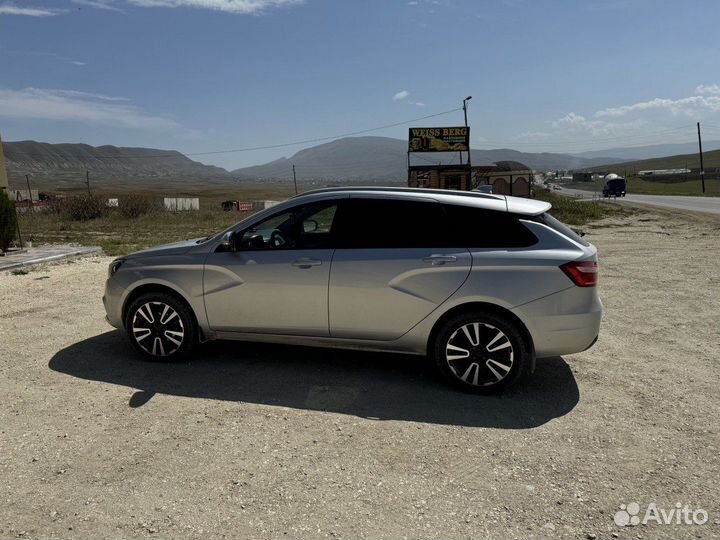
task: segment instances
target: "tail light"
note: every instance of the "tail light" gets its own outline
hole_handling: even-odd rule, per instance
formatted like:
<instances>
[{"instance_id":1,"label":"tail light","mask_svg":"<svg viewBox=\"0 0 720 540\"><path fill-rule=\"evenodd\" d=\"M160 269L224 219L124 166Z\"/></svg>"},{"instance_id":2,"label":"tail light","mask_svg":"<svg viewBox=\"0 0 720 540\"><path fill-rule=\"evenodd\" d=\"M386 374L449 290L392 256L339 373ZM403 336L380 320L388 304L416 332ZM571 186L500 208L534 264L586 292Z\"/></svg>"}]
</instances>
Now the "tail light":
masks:
<instances>
[{"instance_id":1,"label":"tail light","mask_svg":"<svg viewBox=\"0 0 720 540\"><path fill-rule=\"evenodd\" d=\"M594 261L571 261L560 266L560 268L572 281L576 285L580 287L595 287L598 282L598 264Z\"/></svg>"}]
</instances>

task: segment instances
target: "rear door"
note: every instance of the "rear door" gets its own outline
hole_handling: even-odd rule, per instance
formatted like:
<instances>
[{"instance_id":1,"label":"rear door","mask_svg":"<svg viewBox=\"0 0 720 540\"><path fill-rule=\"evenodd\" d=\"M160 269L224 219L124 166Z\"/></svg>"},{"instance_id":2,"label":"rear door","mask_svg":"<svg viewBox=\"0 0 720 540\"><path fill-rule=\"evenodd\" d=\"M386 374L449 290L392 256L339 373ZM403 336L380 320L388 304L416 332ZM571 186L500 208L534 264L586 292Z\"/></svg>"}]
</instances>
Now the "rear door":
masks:
<instances>
[{"instance_id":1,"label":"rear door","mask_svg":"<svg viewBox=\"0 0 720 540\"><path fill-rule=\"evenodd\" d=\"M454 293L467 278L471 267L471 257L467 248L449 247L457 244L451 236L443 207L433 200L380 199L353 195L343 203L334 232L336 249L331 268L329 288L329 307L330 333L331 337L383 340L393 340L402 336Z\"/></svg>"}]
</instances>

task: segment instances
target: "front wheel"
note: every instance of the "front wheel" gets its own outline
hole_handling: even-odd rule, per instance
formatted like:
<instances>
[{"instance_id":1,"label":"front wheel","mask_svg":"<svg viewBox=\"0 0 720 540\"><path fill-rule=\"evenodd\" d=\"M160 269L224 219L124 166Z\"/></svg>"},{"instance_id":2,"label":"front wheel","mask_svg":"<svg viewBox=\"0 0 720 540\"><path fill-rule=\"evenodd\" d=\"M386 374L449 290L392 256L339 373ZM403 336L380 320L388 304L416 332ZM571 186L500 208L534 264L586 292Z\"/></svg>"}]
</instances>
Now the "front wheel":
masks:
<instances>
[{"instance_id":1,"label":"front wheel","mask_svg":"<svg viewBox=\"0 0 720 540\"><path fill-rule=\"evenodd\" d=\"M523 377L530 363L528 350L520 330L515 323L503 317L491 313L475 312L456 316L444 323L438 332L431 352L438 370L448 382L466 392L484 394L500 392Z\"/></svg>"},{"instance_id":2,"label":"front wheel","mask_svg":"<svg viewBox=\"0 0 720 540\"><path fill-rule=\"evenodd\" d=\"M175 296L165 293L149 293L140 296L132 302L127 312L125 327L131 342L134 346L147 360L165 362L170 362L182 360L187 356L195 344L197 337L197 329L194 317L189 307Z\"/></svg>"}]
</instances>

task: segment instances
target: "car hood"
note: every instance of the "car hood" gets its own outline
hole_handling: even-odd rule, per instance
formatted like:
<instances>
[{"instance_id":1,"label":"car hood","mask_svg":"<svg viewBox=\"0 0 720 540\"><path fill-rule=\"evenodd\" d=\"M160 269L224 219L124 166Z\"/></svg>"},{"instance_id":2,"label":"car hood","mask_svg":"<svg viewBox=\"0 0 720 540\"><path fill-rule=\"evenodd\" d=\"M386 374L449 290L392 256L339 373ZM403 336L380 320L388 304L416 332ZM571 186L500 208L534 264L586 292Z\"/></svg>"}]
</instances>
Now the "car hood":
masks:
<instances>
[{"instance_id":1,"label":"car hood","mask_svg":"<svg viewBox=\"0 0 720 540\"><path fill-rule=\"evenodd\" d=\"M159 256L183 254L193 247L198 245L200 241L205 239L203 238L195 238L197 239L188 240L157 246L132 253L123 258L127 259L152 256Z\"/></svg>"}]
</instances>

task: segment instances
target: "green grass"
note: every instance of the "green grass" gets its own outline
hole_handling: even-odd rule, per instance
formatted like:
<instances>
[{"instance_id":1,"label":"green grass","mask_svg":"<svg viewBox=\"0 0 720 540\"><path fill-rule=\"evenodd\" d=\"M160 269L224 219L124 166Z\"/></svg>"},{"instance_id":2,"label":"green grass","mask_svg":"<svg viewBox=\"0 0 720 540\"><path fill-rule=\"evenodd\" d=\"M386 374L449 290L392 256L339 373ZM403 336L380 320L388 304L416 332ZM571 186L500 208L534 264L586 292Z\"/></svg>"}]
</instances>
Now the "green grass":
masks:
<instances>
[{"instance_id":1,"label":"green grass","mask_svg":"<svg viewBox=\"0 0 720 540\"><path fill-rule=\"evenodd\" d=\"M638 177L631 176L627 178L627 193L658 195L693 195L702 196L701 183L699 180L692 180L685 182L671 183L667 183L645 180ZM563 187L592 191L601 192L604 185L604 181L598 181L594 182L586 182L563 184ZM720 196L720 181L716 179L705 179L706 191L705 196Z\"/></svg>"},{"instance_id":2,"label":"green grass","mask_svg":"<svg viewBox=\"0 0 720 540\"><path fill-rule=\"evenodd\" d=\"M550 190L542 188L536 188L534 191L534 198L552 203L552 208L550 212L555 218L569 225L580 226L612 215L627 214L632 212L622 208L618 204L614 203L587 200L583 201L570 197L564 196Z\"/></svg>"},{"instance_id":3,"label":"green grass","mask_svg":"<svg viewBox=\"0 0 720 540\"><path fill-rule=\"evenodd\" d=\"M699 153L692 153L633 161L619 163L594 167L587 169L595 171L612 172L623 175L629 175L641 170L688 168L699 170L700 166ZM703 152L703 162L706 173L709 169L720 168L720 150Z\"/></svg>"}]
</instances>

